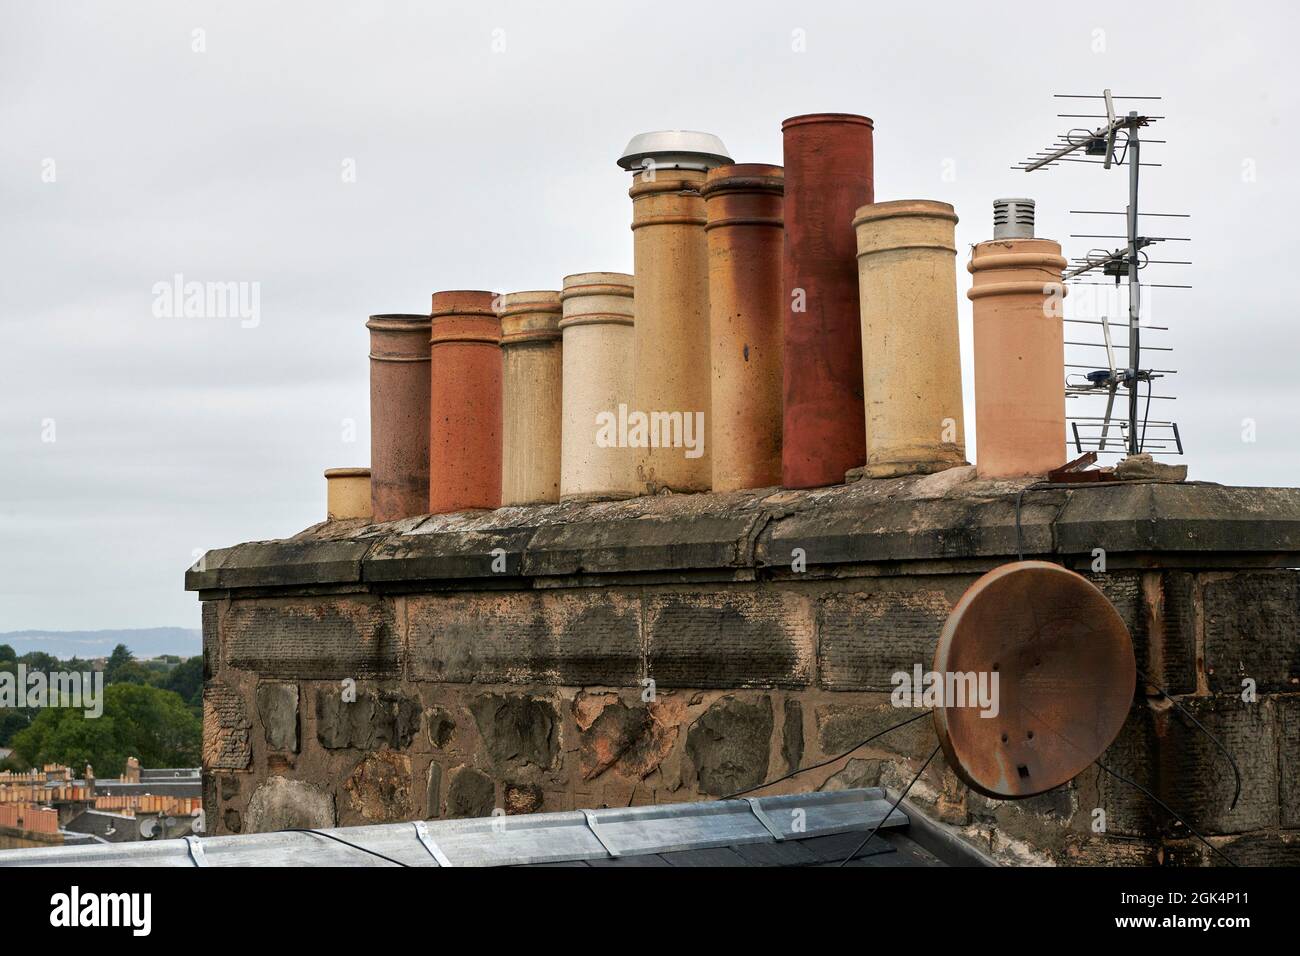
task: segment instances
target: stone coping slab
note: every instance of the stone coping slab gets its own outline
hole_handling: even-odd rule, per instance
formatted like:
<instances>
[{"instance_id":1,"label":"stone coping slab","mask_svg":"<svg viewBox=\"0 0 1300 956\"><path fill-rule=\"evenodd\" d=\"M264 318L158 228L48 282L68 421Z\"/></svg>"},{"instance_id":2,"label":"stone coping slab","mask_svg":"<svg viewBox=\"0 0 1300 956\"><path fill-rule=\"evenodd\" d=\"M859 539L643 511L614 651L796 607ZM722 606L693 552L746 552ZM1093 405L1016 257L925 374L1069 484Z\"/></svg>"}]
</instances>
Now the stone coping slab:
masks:
<instances>
[{"instance_id":1,"label":"stone coping slab","mask_svg":"<svg viewBox=\"0 0 1300 956\"><path fill-rule=\"evenodd\" d=\"M720 573L743 581L760 573L786 575L798 559L812 572L835 573L840 567L878 564L904 574L909 563L1013 559L1017 552L1017 505L1021 520L1020 539L1026 557L1087 557L1100 547L1110 556L1160 556L1158 565L1293 567L1300 565L1300 489L1232 487L1203 483L1122 482L1028 489L1033 480L975 481L973 467L960 467L933 475L871 480L811 490L763 489L743 492L650 496L615 502L568 503L416 517L375 525L361 519L320 523L288 539L240 544L210 551L185 574L187 590L424 587L441 582L450 587L519 587L523 577L538 585L577 578L589 584L609 575Z\"/></svg>"}]
</instances>

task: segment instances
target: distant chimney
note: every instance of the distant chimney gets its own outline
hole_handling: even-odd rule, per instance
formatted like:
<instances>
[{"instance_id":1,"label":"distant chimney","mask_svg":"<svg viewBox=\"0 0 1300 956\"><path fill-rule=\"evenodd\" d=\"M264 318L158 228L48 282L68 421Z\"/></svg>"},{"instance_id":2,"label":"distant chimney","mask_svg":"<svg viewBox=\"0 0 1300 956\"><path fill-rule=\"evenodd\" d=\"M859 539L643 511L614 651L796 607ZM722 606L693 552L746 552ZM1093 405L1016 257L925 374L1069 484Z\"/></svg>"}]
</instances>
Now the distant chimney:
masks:
<instances>
[{"instance_id":1,"label":"distant chimney","mask_svg":"<svg viewBox=\"0 0 1300 956\"><path fill-rule=\"evenodd\" d=\"M139 761L136 757L132 756L127 758L121 780L125 783L139 783L141 779L141 770Z\"/></svg>"},{"instance_id":2,"label":"distant chimney","mask_svg":"<svg viewBox=\"0 0 1300 956\"><path fill-rule=\"evenodd\" d=\"M1035 213L1035 200L1027 198L1002 198L994 201L994 223L993 240L1022 239L1034 239Z\"/></svg>"}]
</instances>

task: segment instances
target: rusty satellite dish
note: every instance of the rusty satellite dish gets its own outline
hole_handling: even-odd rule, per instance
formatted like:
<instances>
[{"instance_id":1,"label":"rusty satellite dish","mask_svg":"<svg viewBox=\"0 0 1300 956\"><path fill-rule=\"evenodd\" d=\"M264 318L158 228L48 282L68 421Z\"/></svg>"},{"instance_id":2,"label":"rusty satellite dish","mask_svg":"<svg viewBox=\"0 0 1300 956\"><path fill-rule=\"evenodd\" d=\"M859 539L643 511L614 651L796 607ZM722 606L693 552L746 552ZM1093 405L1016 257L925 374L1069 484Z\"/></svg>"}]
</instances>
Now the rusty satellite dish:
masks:
<instances>
[{"instance_id":1,"label":"rusty satellite dish","mask_svg":"<svg viewBox=\"0 0 1300 956\"><path fill-rule=\"evenodd\" d=\"M997 716L982 716L978 706L955 706L950 698L933 710L936 732L948 762L961 779L978 792L1003 800L1034 796L1069 781L1096 760L1116 738L1129 712L1135 692L1136 668L1131 638L1123 619L1101 591L1082 576L1053 563L1023 560L1000 567L982 576L963 594L948 619L936 650L933 668L939 675L997 672Z\"/></svg>"}]
</instances>

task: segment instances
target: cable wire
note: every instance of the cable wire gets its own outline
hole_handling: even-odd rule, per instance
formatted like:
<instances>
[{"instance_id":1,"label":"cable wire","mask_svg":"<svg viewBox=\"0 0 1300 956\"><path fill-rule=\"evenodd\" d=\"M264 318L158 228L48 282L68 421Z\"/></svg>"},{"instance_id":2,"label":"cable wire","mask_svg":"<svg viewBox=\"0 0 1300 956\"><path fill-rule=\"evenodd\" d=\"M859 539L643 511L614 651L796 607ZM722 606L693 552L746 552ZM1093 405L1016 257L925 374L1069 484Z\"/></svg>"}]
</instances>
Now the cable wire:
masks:
<instances>
[{"instance_id":1,"label":"cable wire","mask_svg":"<svg viewBox=\"0 0 1300 956\"><path fill-rule=\"evenodd\" d=\"M1136 668L1138 674L1144 682L1155 689L1181 713L1188 718L1196 728L1212 741L1228 760L1232 767L1235 779L1235 792L1228 810L1235 809L1242 789L1242 777L1237 763L1231 753L1221 741L1212 733L1189 711L1180 704L1175 698L1149 678L1140 668Z\"/></svg>"},{"instance_id":2,"label":"cable wire","mask_svg":"<svg viewBox=\"0 0 1300 956\"><path fill-rule=\"evenodd\" d=\"M1111 769L1104 764L1098 758L1096 765L1115 778L1137 789L1181 824L1208 848L1232 866L1239 865L1211 843L1171 808L1143 786Z\"/></svg>"},{"instance_id":3,"label":"cable wire","mask_svg":"<svg viewBox=\"0 0 1300 956\"><path fill-rule=\"evenodd\" d=\"M940 750L940 746L936 746L906 787L892 805L889 810L851 854L839 863L838 867L843 867L857 855L866 846L901 803L911 789Z\"/></svg>"},{"instance_id":4,"label":"cable wire","mask_svg":"<svg viewBox=\"0 0 1300 956\"><path fill-rule=\"evenodd\" d=\"M930 709L891 726L872 735L858 743L848 750L838 755L808 766L798 768L778 778L741 790L720 798L722 800L729 800L776 784L792 778L797 775L829 765L847 757L868 743L889 732L911 723L931 714Z\"/></svg>"},{"instance_id":5,"label":"cable wire","mask_svg":"<svg viewBox=\"0 0 1300 956\"><path fill-rule=\"evenodd\" d=\"M409 865L378 852L323 831L311 828L285 828L282 832L294 832L312 834L332 840L349 847L379 858L404 868Z\"/></svg>"}]
</instances>

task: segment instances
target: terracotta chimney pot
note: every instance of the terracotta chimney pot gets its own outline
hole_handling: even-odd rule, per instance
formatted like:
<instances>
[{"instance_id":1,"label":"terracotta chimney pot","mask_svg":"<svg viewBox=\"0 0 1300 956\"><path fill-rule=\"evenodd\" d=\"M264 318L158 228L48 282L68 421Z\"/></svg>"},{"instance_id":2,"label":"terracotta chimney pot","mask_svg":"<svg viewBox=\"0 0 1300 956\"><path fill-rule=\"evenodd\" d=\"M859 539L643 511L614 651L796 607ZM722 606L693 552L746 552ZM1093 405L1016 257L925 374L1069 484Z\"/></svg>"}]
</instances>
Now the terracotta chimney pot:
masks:
<instances>
[{"instance_id":1,"label":"terracotta chimney pot","mask_svg":"<svg viewBox=\"0 0 1300 956\"><path fill-rule=\"evenodd\" d=\"M955 270L955 212L950 204L926 200L902 200L862 206L852 222L857 233L865 406L866 476L879 477L933 473L964 463L964 434Z\"/></svg>"},{"instance_id":2,"label":"terracotta chimney pot","mask_svg":"<svg viewBox=\"0 0 1300 956\"><path fill-rule=\"evenodd\" d=\"M636 493L631 449L624 444L598 441L602 421L618 420L621 405L625 411L632 399L634 335L633 302L633 276L621 273L593 272L567 276L563 279L561 328L563 340L563 411L560 494L563 500L607 500L633 497Z\"/></svg>"},{"instance_id":3,"label":"terracotta chimney pot","mask_svg":"<svg viewBox=\"0 0 1300 956\"><path fill-rule=\"evenodd\" d=\"M327 521L341 520L372 517L372 479L371 470L367 468L335 468L324 471L327 484Z\"/></svg>"},{"instance_id":4,"label":"terracotta chimney pot","mask_svg":"<svg viewBox=\"0 0 1300 956\"><path fill-rule=\"evenodd\" d=\"M430 367L428 342L431 316L424 314L383 314L371 316L366 324L370 331L371 511L375 522L390 521L426 513L428 496Z\"/></svg>"},{"instance_id":5,"label":"terracotta chimney pot","mask_svg":"<svg viewBox=\"0 0 1300 956\"><path fill-rule=\"evenodd\" d=\"M501 310L503 378L502 387L503 428L502 433L502 505L525 505L558 502L561 466L562 393L561 304L559 291L513 292L502 297Z\"/></svg>"},{"instance_id":6,"label":"terracotta chimney pot","mask_svg":"<svg viewBox=\"0 0 1300 956\"><path fill-rule=\"evenodd\" d=\"M863 438L862 352L858 308L858 281L852 220L856 209L873 201L873 123L868 117L851 114L822 113L791 117L782 123L784 144L783 383L783 485L796 489L842 483L846 472L863 465L865 453Z\"/></svg>"},{"instance_id":7,"label":"terracotta chimney pot","mask_svg":"<svg viewBox=\"0 0 1300 956\"><path fill-rule=\"evenodd\" d=\"M739 164L710 169L701 192L705 199L709 272L711 391L712 488L717 492L779 485L781 481L782 415L782 340L783 170L779 165Z\"/></svg>"},{"instance_id":8,"label":"terracotta chimney pot","mask_svg":"<svg viewBox=\"0 0 1300 956\"><path fill-rule=\"evenodd\" d=\"M977 475L990 478L1044 475L1066 461L1066 403L1063 378L1064 336L1060 302L1066 291L1060 279L1067 263L1057 242L1046 239L1022 238L981 242L974 247L968 267L974 282L967 294L972 301L973 319L976 432L978 439Z\"/></svg>"},{"instance_id":9,"label":"terracotta chimney pot","mask_svg":"<svg viewBox=\"0 0 1300 956\"><path fill-rule=\"evenodd\" d=\"M485 291L446 291L432 294L429 500L427 509L432 513L445 513L471 509L495 509L501 505L502 451L502 394L501 323L494 308L495 294Z\"/></svg>"}]
</instances>

